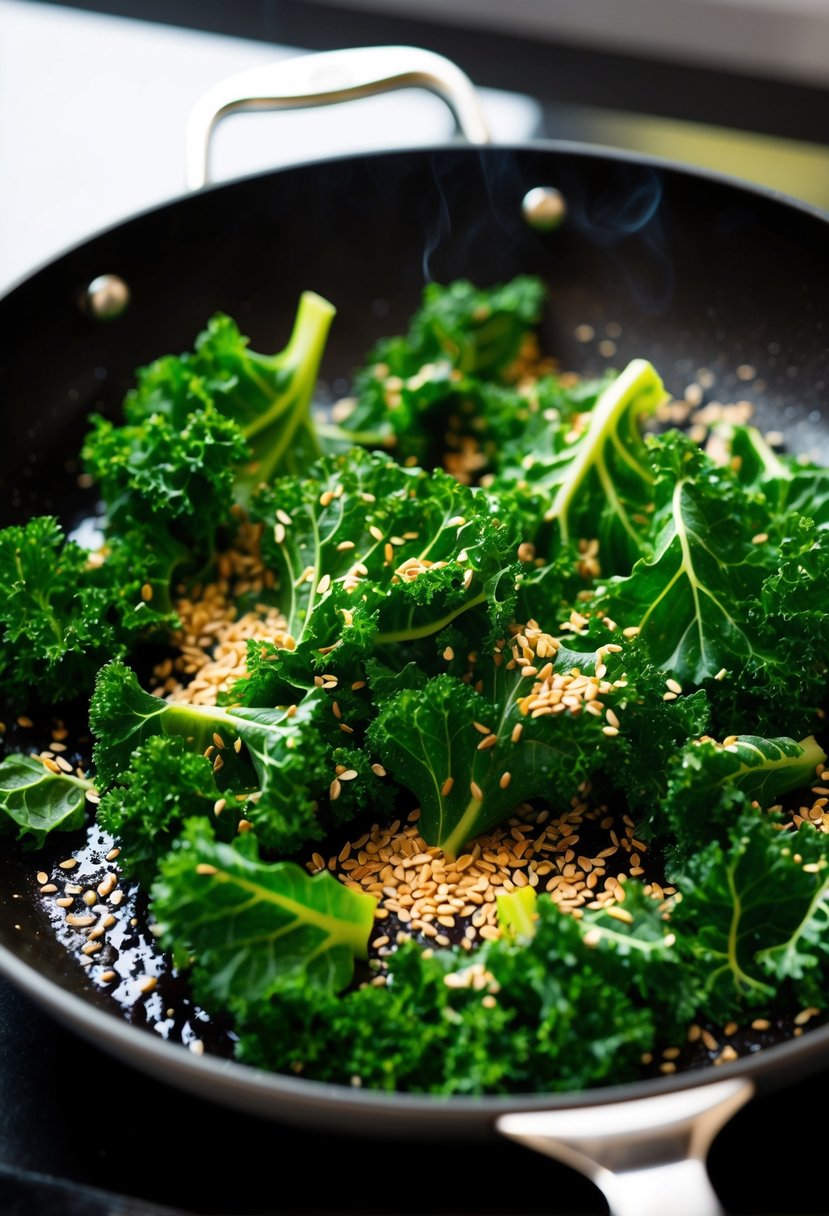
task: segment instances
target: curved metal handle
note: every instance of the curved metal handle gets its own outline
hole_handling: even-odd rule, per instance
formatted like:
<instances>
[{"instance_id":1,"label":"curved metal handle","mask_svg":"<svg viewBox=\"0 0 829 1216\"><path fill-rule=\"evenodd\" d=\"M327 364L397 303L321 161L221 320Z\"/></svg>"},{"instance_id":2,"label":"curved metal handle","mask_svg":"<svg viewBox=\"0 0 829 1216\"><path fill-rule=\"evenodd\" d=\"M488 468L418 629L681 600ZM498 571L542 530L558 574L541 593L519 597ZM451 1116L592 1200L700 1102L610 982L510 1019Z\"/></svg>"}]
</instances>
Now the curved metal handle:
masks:
<instances>
[{"instance_id":1,"label":"curved metal handle","mask_svg":"<svg viewBox=\"0 0 829 1216\"><path fill-rule=\"evenodd\" d=\"M667 1210L673 1216L723 1216L723 1210L711 1184L705 1163L712 1140L726 1123L755 1093L752 1083L736 1079L701 1085L686 1090L596 1107L582 1107L568 1110L515 1113L499 1117L495 1130L528 1147L555 1158L585 1174L598 1186L608 1202L611 1216L663 1216Z\"/></svg>"},{"instance_id":2,"label":"curved metal handle","mask_svg":"<svg viewBox=\"0 0 829 1216\"><path fill-rule=\"evenodd\" d=\"M435 53L415 47L387 46L339 50L305 55L242 71L215 84L192 107L186 128L186 176L188 189L197 190L209 182L209 146L215 126L224 118L236 112L304 108L367 97L402 88L421 87L441 96L452 111L460 133L472 144L486 144L492 137L472 82L454 63Z\"/></svg>"}]
</instances>

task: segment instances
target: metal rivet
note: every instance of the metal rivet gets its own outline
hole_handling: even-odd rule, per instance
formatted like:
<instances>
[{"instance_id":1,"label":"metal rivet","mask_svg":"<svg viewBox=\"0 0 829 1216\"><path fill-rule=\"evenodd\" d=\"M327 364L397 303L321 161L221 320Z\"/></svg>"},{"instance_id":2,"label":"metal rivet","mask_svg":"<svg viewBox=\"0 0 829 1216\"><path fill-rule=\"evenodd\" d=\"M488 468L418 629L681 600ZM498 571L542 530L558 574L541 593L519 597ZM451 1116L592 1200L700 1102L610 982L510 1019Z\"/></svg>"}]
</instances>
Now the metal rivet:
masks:
<instances>
[{"instance_id":1,"label":"metal rivet","mask_svg":"<svg viewBox=\"0 0 829 1216\"><path fill-rule=\"evenodd\" d=\"M525 220L531 227L541 230L552 230L559 226L566 216L566 204L564 198L558 190L552 187L536 187L527 192L522 202L522 212Z\"/></svg>"},{"instance_id":2,"label":"metal rivet","mask_svg":"<svg viewBox=\"0 0 829 1216\"><path fill-rule=\"evenodd\" d=\"M96 277L88 286L84 298L85 308L98 320L113 320L124 312L130 300L130 291L124 280L114 274L105 274Z\"/></svg>"}]
</instances>

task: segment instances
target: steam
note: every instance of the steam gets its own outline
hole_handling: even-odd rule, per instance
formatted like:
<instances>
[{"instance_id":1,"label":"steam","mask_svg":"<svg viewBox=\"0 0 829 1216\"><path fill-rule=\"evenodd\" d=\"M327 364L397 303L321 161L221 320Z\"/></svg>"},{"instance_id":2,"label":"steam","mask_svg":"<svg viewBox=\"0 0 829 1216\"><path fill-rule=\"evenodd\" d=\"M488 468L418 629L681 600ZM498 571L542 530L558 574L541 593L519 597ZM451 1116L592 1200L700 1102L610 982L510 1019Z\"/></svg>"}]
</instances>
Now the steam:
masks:
<instances>
[{"instance_id":1,"label":"steam","mask_svg":"<svg viewBox=\"0 0 829 1216\"><path fill-rule=\"evenodd\" d=\"M654 315L665 311L673 297L675 282L674 267L668 248L660 205L663 191L660 172L655 168L621 162L611 167L610 174L598 189L588 193L588 175L568 174L569 182L563 187L571 223L591 243L605 250L622 276L629 294L643 312Z\"/></svg>"}]
</instances>

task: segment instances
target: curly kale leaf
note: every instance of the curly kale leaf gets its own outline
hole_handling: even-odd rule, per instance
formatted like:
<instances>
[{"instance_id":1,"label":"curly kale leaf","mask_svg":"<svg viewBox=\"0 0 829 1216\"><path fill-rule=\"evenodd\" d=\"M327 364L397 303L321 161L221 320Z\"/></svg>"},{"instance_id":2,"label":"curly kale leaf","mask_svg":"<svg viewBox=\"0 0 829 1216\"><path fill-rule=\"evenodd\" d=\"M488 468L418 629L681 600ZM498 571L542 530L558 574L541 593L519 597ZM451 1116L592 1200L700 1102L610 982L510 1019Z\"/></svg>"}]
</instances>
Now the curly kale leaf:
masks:
<instances>
[{"instance_id":1,"label":"curly kale leaf","mask_svg":"<svg viewBox=\"0 0 829 1216\"><path fill-rule=\"evenodd\" d=\"M198 571L214 557L223 530L233 530L236 508L246 505L254 488L278 475L305 472L322 451L310 410L319 367L334 311L331 304L309 291L301 296L290 341L277 355L264 356L251 351L235 323L222 313L213 317L190 353L160 359L137 373L137 384L124 401L124 421L118 424L93 414L82 450L83 465L98 485L105 508L105 526L108 537L136 532L150 549L162 535L178 545L178 566L186 571Z\"/></svg>"},{"instance_id":2,"label":"curly kale leaf","mask_svg":"<svg viewBox=\"0 0 829 1216\"><path fill-rule=\"evenodd\" d=\"M762 495L767 504L773 527L785 531L791 516L801 515L813 521L818 529L829 527L829 469L805 458L775 451L756 427L721 424L716 428L716 436L724 446L739 481Z\"/></svg>"},{"instance_id":3,"label":"curly kale leaf","mask_svg":"<svg viewBox=\"0 0 829 1216\"><path fill-rule=\"evenodd\" d=\"M736 815L725 846L715 841L685 859L668 874L683 895L671 907L670 921L688 966L697 970L704 993L703 1006L714 1019L734 1017L735 1011L772 1003L784 981L789 982L791 1002L809 1003L825 986L829 838L806 823L795 832L782 831L778 817L749 809L743 793L744 813Z\"/></svg>"},{"instance_id":4,"label":"curly kale leaf","mask_svg":"<svg viewBox=\"0 0 829 1216\"><path fill-rule=\"evenodd\" d=\"M490 614L490 632L503 629L515 597L518 563L513 560L518 541L510 520L502 517L497 498L459 484L449 474L399 466L385 455L357 450L321 461L310 480L282 479L255 498L253 515L266 526L261 546L265 559L276 574L279 600L294 645L267 649L271 686L267 691L244 685L232 694L248 703L275 692L278 674L290 685L312 687L315 673L348 669L374 652L435 635L459 616L481 605Z\"/></svg>"},{"instance_id":5,"label":"curly kale leaf","mask_svg":"<svg viewBox=\"0 0 829 1216\"><path fill-rule=\"evenodd\" d=\"M605 734L604 704L617 703L626 691L596 683L607 690L596 712L581 712L581 699L573 694L574 713L564 700L565 690L555 691L557 667L570 671L570 656L567 652L535 680L536 669L527 664L528 678L514 661L478 665L483 691L447 672L429 679L422 689L404 689L385 701L367 731L367 742L398 783L413 792L421 811L419 827L425 841L454 857L470 839L509 817L520 803L536 798L567 804L581 782L611 760L617 741ZM584 663L576 679L584 681Z\"/></svg>"},{"instance_id":6,"label":"curly kale leaf","mask_svg":"<svg viewBox=\"0 0 829 1216\"><path fill-rule=\"evenodd\" d=\"M214 840L204 820L190 820L172 851L162 860L151 893L151 910L159 925L161 942L183 966L190 968L195 991L207 1003L229 1009L266 998L287 977L303 974L307 982L331 992L342 990L352 979L355 959L366 957L376 898L345 886L326 871L311 877L293 862L261 862L250 833L234 845Z\"/></svg>"},{"instance_id":7,"label":"curly kale leaf","mask_svg":"<svg viewBox=\"0 0 829 1216\"><path fill-rule=\"evenodd\" d=\"M201 753L194 753L181 737L159 735L150 737L134 751L129 766L121 775L119 784L111 786L101 799L96 812L96 821L122 844L121 866L148 889L156 875L159 859L167 853L187 820L200 817L207 819L221 839L232 839L246 813L246 803L223 797L217 784L211 759Z\"/></svg>"},{"instance_id":8,"label":"curly kale leaf","mask_svg":"<svg viewBox=\"0 0 829 1216\"><path fill-rule=\"evenodd\" d=\"M133 671L122 662L112 661L99 671L90 705L90 725L95 738L93 758L97 778L104 788L129 781L133 753L154 736L180 737L195 754L209 751L219 793L245 802L246 817L264 848L291 853L310 840L321 839L324 833L320 804L333 776L330 746L323 736L321 721L329 706L322 690L312 692L298 705L279 708L227 708L176 703L151 695L142 689Z\"/></svg>"},{"instance_id":9,"label":"curly kale leaf","mask_svg":"<svg viewBox=\"0 0 829 1216\"><path fill-rule=\"evenodd\" d=\"M229 526L235 499L234 490L235 470L247 457L247 443L235 422L222 415L209 398L201 400L182 421L161 414L133 423L116 424L100 416L92 416L82 452L85 468L97 483L106 507L106 533L119 534L131 529L141 531L148 537L167 532L181 547L182 561L192 552L201 564L212 554L218 529Z\"/></svg>"},{"instance_id":10,"label":"curly kale leaf","mask_svg":"<svg viewBox=\"0 0 829 1216\"><path fill-rule=\"evenodd\" d=\"M743 804L742 800L722 795L722 791L738 790L762 809L772 808L785 793L808 786L828 757L812 735L799 742L786 737L768 739L757 736L731 736L723 744L709 737L691 740L667 766L668 784L663 796L654 803L648 821L648 830L670 840L670 854L676 864L684 857L708 844L712 840L726 841Z\"/></svg>"},{"instance_id":11,"label":"curly kale leaf","mask_svg":"<svg viewBox=\"0 0 829 1216\"><path fill-rule=\"evenodd\" d=\"M94 792L93 781L72 774L52 771L38 757L13 753L2 760L0 764L0 823L4 829L16 830L17 838L24 841L25 847L35 849L42 847L47 835L54 831L71 832L83 827L86 818L87 794Z\"/></svg>"},{"instance_id":12,"label":"curly kale leaf","mask_svg":"<svg viewBox=\"0 0 829 1216\"><path fill-rule=\"evenodd\" d=\"M17 708L30 704L33 691L44 702L57 703L86 692L100 664L114 656L123 656L145 638L168 629L176 622L172 613L156 610L150 597L159 569L159 555L134 546L127 540L108 551L93 555L65 535L54 516L37 516L24 525L0 530L0 675L5 699Z\"/></svg>"},{"instance_id":13,"label":"curly kale leaf","mask_svg":"<svg viewBox=\"0 0 829 1216\"><path fill-rule=\"evenodd\" d=\"M554 527L558 542L565 545L580 539L598 540L601 565L606 574L627 573L632 562L645 551L645 539L649 527L653 477L642 432L643 419L654 412L667 396L661 380L651 363L636 359L596 397L591 410L576 417L555 414L548 423L549 437L543 449L528 448L513 468L495 458L498 471L493 487L518 482L539 495L544 521Z\"/></svg>"},{"instance_id":14,"label":"curly kale leaf","mask_svg":"<svg viewBox=\"0 0 829 1216\"><path fill-rule=\"evenodd\" d=\"M636 627L652 661L672 678L698 685L736 664L743 666L751 659L774 660L773 652L761 652L756 630L749 625L749 612L760 593L764 578L776 568L774 547L753 542L759 532L757 506L747 493L678 431L648 441L656 474L652 553L638 560L629 576L612 578L598 590L598 604L627 628Z\"/></svg>"},{"instance_id":15,"label":"curly kale leaf","mask_svg":"<svg viewBox=\"0 0 829 1216\"><path fill-rule=\"evenodd\" d=\"M652 918L645 913L628 936L608 918L608 932L599 939L586 934L577 919L561 913L547 896L540 898L532 939L505 937L472 954L458 950L424 952L413 943L404 944L388 959L389 979L382 989L364 985L335 997L304 982L282 984L272 1000L248 1004L239 1017L239 1058L249 1064L295 1072L314 1079L349 1085L356 1076L365 1087L456 1095L577 1090L637 1076L641 1054L656 1045L657 1022L653 1007L638 994L646 986L639 981L646 968L653 972L653 986L675 975L669 938L654 906ZM633 942L638 931L642 950Z\"/></svg>"},{"instance_id":16,"label":"curly kale leaf","mask_svg":"<svg viewBox=\"0 0 829 1216\"><path fill-rule=\"evenodd\" d=\"M539 322L547 290L540 279L532 276L517 276L508 283L482 288L462 279L446 285L428 283L406 334L382 339L373 347L354 376L354 406L343 424L342 437L350 442L393 447L401 457L412 457L419 463L441 463L440 438L451 431L459 444L473 417L486 412L481 406L482 385L508 379L526 336Z\"/></svg>"}]
</instances>

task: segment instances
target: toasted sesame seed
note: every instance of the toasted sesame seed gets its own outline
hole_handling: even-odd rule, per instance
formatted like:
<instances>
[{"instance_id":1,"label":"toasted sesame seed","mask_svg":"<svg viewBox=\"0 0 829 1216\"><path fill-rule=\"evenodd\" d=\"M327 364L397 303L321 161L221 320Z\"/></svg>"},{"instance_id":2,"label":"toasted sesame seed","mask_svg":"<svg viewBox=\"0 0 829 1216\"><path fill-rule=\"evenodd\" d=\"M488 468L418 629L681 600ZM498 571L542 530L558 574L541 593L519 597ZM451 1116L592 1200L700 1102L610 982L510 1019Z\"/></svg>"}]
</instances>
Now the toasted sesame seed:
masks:
<instances>
[{"instance_id":1,"label":"toasted sesame seed","mask_svg":"<svg viewBox=\"0 0 829 1216\"><path fill-rule=\"evenodd\" d=\"M331 801L335 800L340 796L341 790L340 780L336 778L331 782L329 789L329 794Z\"/></svg>"},{"instance_id":2,"label":"toasted sesame seed","mask_svg":"<svg viewBox=\"0 0 829 1216\"><path fill-rule=\"evenodd\" d=\"M474 780L470 780L470 790L474 798L478 801L483 801L483 792L478 784Z\"/></svg>"},{"instance_id":3,"label":"toasted sesame seed","mask_svg":"<svg viewBox=\"0 0 829 1216\"><path fill-rule=\"evenodd\" d=\"M443 652L443 659L448 662L451 662L455 657L453 648L447 645Z\"/></svg>"},{"instance_id":4,"label":"toasted sesame seed","mask_svg":"<svg viewBox=\"0 0 829 1216\"><path fill-rule=\"evenodd\" d=\"M454 785L454 779L452 776L448 776L443 783L441 789L441 794L444 798L449 795Z\"/></svg>"}]
</instances>

